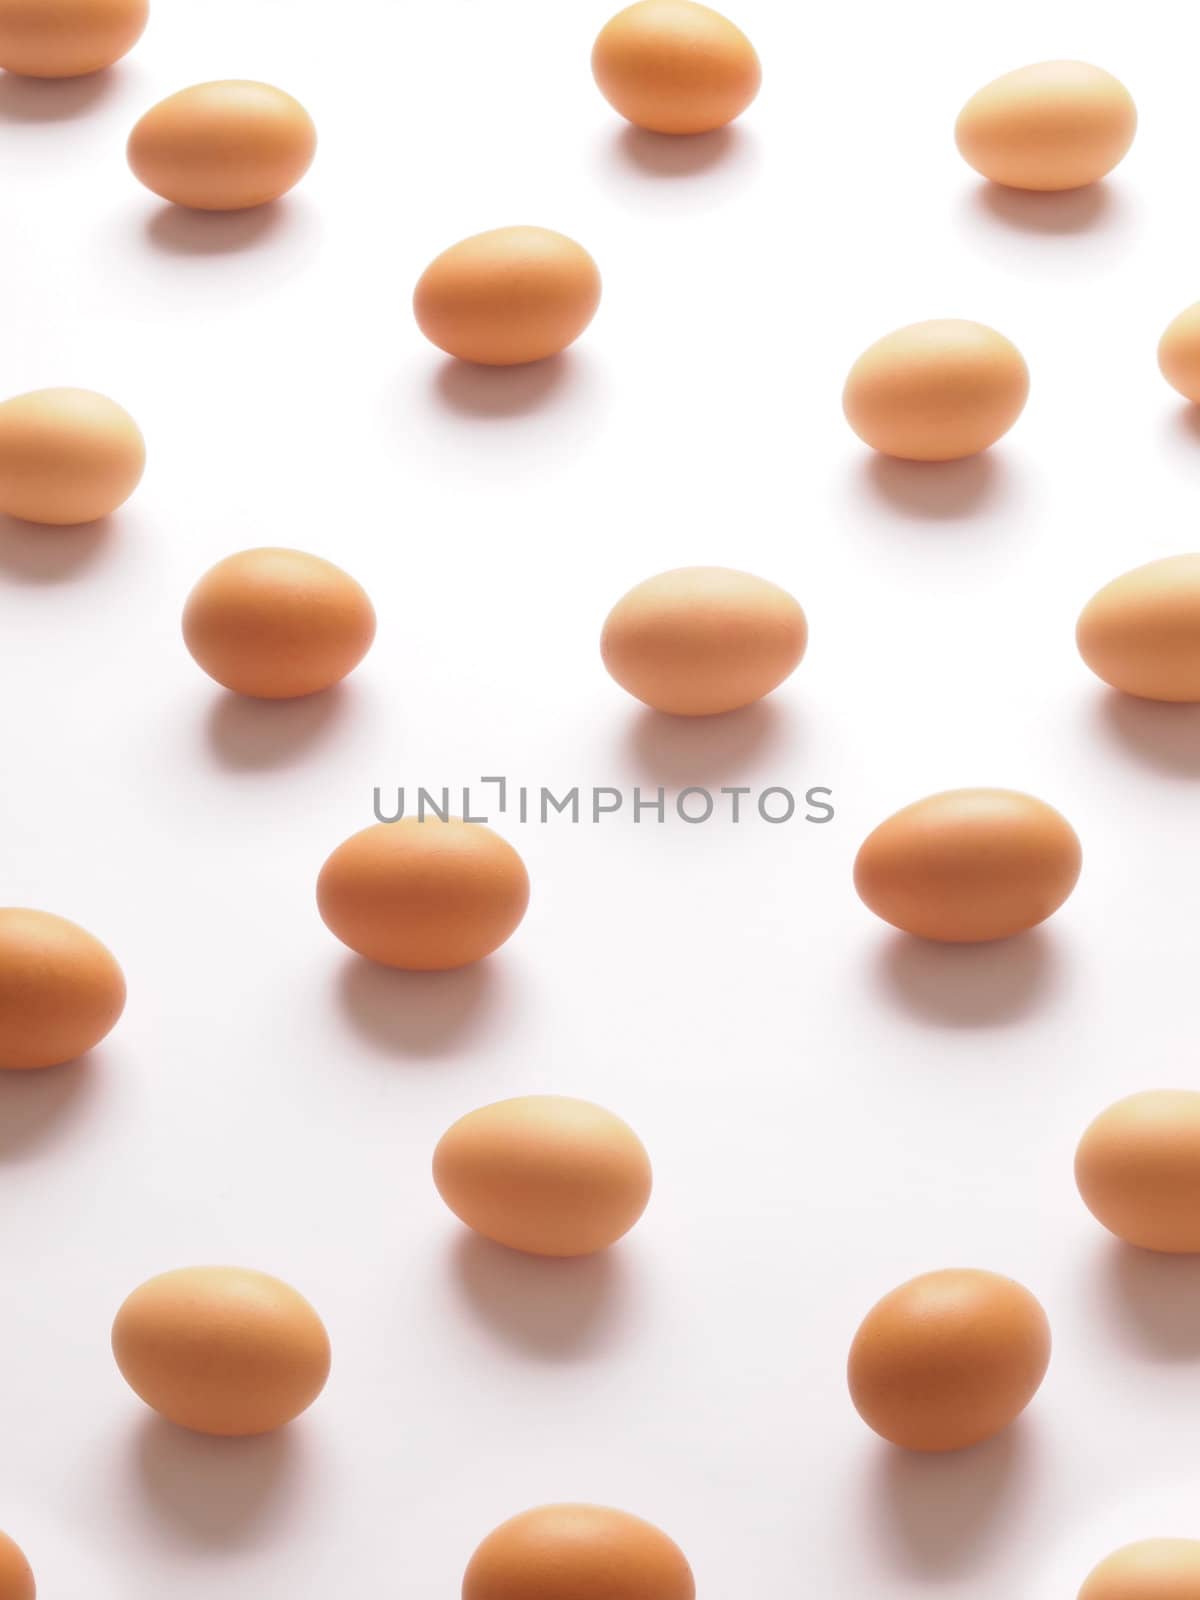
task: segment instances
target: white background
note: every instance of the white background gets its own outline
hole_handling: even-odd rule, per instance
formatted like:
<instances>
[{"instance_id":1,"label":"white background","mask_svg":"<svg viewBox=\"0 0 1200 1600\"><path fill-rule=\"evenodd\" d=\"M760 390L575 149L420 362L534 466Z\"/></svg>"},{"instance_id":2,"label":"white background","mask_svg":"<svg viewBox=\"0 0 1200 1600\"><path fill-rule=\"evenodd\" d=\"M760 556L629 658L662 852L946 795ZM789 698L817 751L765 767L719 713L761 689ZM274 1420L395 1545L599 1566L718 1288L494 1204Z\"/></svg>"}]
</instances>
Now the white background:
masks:
<instances>
[{"instance_id":1,"label":"white background","mask_svg":"<svg viewBox=\"0 0 1200 1600\"><path fill-rule=\"evenodd\" d=\"M1200 425L1156 373L1158 333L1199 292L1194 59L1149 8L1078 0L806 6L738 0L765 67L762 96L733 132L675 144L630 132L593 89L587 55L610 7L592 0L159 0L142 44L111 74L58 87L0 77L0 392L71 383L111 393L141 422L150 452L143 486L107 525L72 533L0 523L0 900L60 911L104 938L127 970L129 1007L111 1038L80 1064L0 1082L0 1520L30 1551L46 1600L314 1600L353 1595L452 1600L474 1544L507 1514L555 1498L612 1502L655 1520L685 1547L702 1596L1072 1596L1091 1563L1129 1537L1198 1533L1195 1419L1200 1397L1200 1264L1121 1250L1082 1209L1070 1173L1076 1137L1100 1108L1135 1088L1195 1083L1200 712L1120 700L1089 676L1072 645L1076 612L1099 584L1142 561L1194 547ZM371 818L372 786L458 784L494 772L531 785L828 784L838 812L832 825L501 825L528 861L534 896L524 925L497 957L453 976L391 974L351 958L318 921L313 884L326 853ZM107 1347L111 1317L128 1290L159 1269L212 1260L259 1266L294 1282L324 1316L335 1348L329 1388L300 1423L265 1441L205 1441L159 1424L122 1384ZM843 1361L858 1320L881 1293L916 1272L957 1263L1012 1273L1044 1300L1056 1354L1035 1405L1007 1435L962 1457L908 1458L869 1434L847 1400ZM472 1241L442 1206L428 1176L433 1143L468 1108L529 1090L582 1094L626 1116L650 1148L657 1190L642 1224L608 1256L572 1264L527 1260ZM938 949L889 933L853 896L849 867L864 834L903 802L962 783L1024 787L1062 808L1085 844L1079 890L1045 929L995 948ZM609 681L597 655L602 617L632 583L672 565L717 562L761 572L794 592L810 615L809 657L770 703L709 725L658 720ZM380 613L377 645L343 689L293 706L238 702L201 675L178 638L183 597L212 561L262 542L319 551L362 580ZM1033 372L1027 414L988 457L940 469L875 460L842 422L839 388L858 351L893 326L932 315L978 317L1014 339ZM457 367L421 339L408 302L427 260L462 235L513 221L560 227L594 252L606 285L595 323L565 359L506 374ZM311 174L280 206L232 218L162 207L125 169L123 140L141 111L183 84L232 75L276 81L310 107L322 142ZM1098 61L1128 82L1143 118L1134 150L1108 184L1057 199L989 191L956 157L951 125L966 96L1003 69L1063 54Z\"/></svg>"}]
</instances>

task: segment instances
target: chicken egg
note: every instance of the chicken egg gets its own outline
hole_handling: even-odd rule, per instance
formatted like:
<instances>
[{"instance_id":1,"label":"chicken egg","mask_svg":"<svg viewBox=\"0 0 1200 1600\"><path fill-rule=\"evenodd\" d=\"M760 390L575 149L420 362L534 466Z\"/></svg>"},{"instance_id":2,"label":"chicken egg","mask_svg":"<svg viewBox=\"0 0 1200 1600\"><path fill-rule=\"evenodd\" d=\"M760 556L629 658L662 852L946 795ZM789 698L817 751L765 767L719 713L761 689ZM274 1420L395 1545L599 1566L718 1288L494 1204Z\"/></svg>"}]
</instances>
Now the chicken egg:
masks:
<instances>
[{"instance_id":1,"label":"chicken egg","mask_svg":"<svg viewBox=\"0 0 1200 1600\"><path fill-rule=\"evenodd\" d=\"M78 388L51 388L18 395L0 404L0 512L26 521L61 526L92 522L113 512L130 496L142 477L145 463L145 443L135 422L119 405L102 395Z\"/></svg>"},{"instance_id":2,"label":"chicken egg","mask_svg":"<svg viewBox=\"0 0 1200 1600\"><path fill-rule=\"evenodd\" d=\"M0 1532L0 1600L36 1600L36 1585L30 1565L19 1546L5 1533Z\"/></svg>"},{"instance_id":3,"label":"chicken egg","mask_svg":"<svg viewBox=\"0 0 1200 1600\"><path fill-rule=\"evenodd\" d=\"M141 36L148 18L148 0L0 0L0 67L12 73L36 78L59 79L87 75L107 67L126 54Z\"/></svg>"},{"instance_id":4,"label":"chicken egg","mask_svg":"<svg viewBox=\"0 0 1200 1600\"><path fill-rule=\"evenodd\" d=\"M1008 72L980 89L961 110L954 132L959 151L970 166L988 179L1008 187L1038 191L1061 191L1088 185L1106 176L1128 152L1136 132L1137 116L1133 100L1123 85L1107 71L1080 61L1054 59Z\"/></svg>"},{"instance_id":5,"label":"chicken egg","mask_svg":"<svg viewBox=\"0 0 1200 1600\"><path fill-rule=\"evenodd\" d=\"M446 1205L468 1226L496 1243L536 1255L560 1257L587 1255L608 1247L628 1232L644 1211L650 1197L652 1177L648 1154L631 1128L612 1113L586 1101L555 1095L535 1095L502 1101L468 1113L443 1134L433 1157L433 1179Z\"/></svg>"},{"instance_id":6,"label":"chicken egg","mask_svg":"<svg viewBox=\"0 0 1200 1600\"><path fill-rule=\"evenodd\" d=\"M1081 1138L1075 1157L1075 1177L1083 1202L1100 1223L1124 1242L1149 1250L1175 1254L1200 1253L1200 1092L1189 1090L1153 1090L1136 1093L1111 1105L1092 1122Z\"/></svg>"},{"instance_id":7,"label":"chicken egg","mask_svg":"<svg viewBox=\"0 0 1200 1600\"><path fill-rule=\"evenodd\" d=\"M1189 401L1200 404L1200 301L1184 310L1171 321L1160 339L1157 353L1160 370L1170 385Z\"/></svg>"},{"instance_id":8,"label":"chicken egg","mask_svg":"<svg viewBox=\"0 0 1200 1600\"><path fill-rule=\"evenodd\" d=\"M723 567L688 567L665 572L636 585L613 607L602 629L601 656L610 675L633 696L659 711L688 716L717 714L740 708L767 695L789 676L804 655L808 626L803 610L790 594L765 579Z\"/></svg>"},{"instance_id":9,"label":"chicken egg","mask_svg":"<svg viewBox=\"0 0 1200 1600\"><path fill-rule=\"evenodd\" d=\"M1099 1563L1088 1576L1079 1592L1078 1600L1195 1600L1200 1594L1200 1541L1180 1538L1152 1538L1120 1548Z\"/></svg>"},{"instance_id":10,"label":"chicken egg","mask_svg":"<svg viewBox=\"0 0 1200 1600\"><path fill-rule=\"evenodd\" d=\"M200 579L189 595L183 613L183 636L188 649L199 665L220 684L236 693L270 699L294 698L323 690L344 678L367 653L375 634L375 612L363 588L342 569L315 555L280 547L246 550L221 560Z\"/></svg>"},{"instance_id":11,"label":"chicken egg","mask_svg":"<svg viewBox=\"0 0 1200 1600\"><path fill-rule=\"evenodd\" d=\"M268 1274L238 1267L212 1266L176 1269L151 1278L129 1295L118 1311L112 1330L113 1355L126 1382L147 1405L174 1424L205 1434L239 1436L265 1433L285 1425L306 1410L323 1390L330 1368L330 1348L325 1328L311 1305L291 1286Z\"/></svg>"},{"instance_id":12,"label":"chicken egg","mask_svg":"<svg viewBox=\"0 0 1200 1600\"><path fill-rule=\"evenodd\" d=\"M583 248L565 235L538 226L511 226L476 234L448 248L425 269L414 290L413 309L419 328L434 345L453 356L476 364L505 366L532 362L554 355L573 343L590 323L600 302L601 282L596 264Z\"/></svg>"},{"instance_id":13,"label":"chicken egg","mask_svg":"<svg viewBox=\"0 0 1200 1600\"><path fill-rule=\"evenodd\" d=\"M726 125L742 113L757 95L761 82L761 64L750 41L728 18L695 0L641 0L617 13L601 30L592 52L592 70L596 83L609 103L633 124L659 134L686 135L707 132Z\"/></svg>"},{"instance_id":14,"label":"chicken egg","mask_svg":"<svg viewBox=\"0 0 1200 1600\"><path fill-rule=\"evenodd\" d=\"M275 200L291 189L309 169L316 150L316 132L308 113L292 96L271 85L251 81L229 80L204 83L183 89L154 105L136 124L128 140L127 158L134 175L148 188L169 202L204 211L230 211L247 209Z\"/></svg>"},{"instance_id":15,"label":"chicken egg","mask_svg":"<svg viewBox=\"0 0 1200 1600\"><path fill-rule=\"evenodd\" d=\"M679 1547L655 1526L629 1513L596 1505L556 1503L526 1511L498 1526L478 1547L465 1570L461 1600L695 1600L695 1584L691 1568Z\"/></svg>"},{"instance_id":16,"label":"chicken egg","mask_svg":"<svg viewBox=\"0 0 1200 1600\"><path fill-rule=\"evenodd\" d=\"M64 918L38 909L0 908L0 1070L41 1069L74 1060L99 1043L110 1032L124 1010L126 987L122 970L105 946L88 932Z\"/></svg>"},{"instance_id":17,"label":"chicken egg","mask_svg":"<svg viewBox=\"0 0 1200 1600\"><path fill-rule=\"evenodd\" d=\"M861 899L878 916L899 929L931 940L956 943L1001 939L1031 928L1051 915L1070 895L1081 870L1081 848L1074 830L1056 810L1032 796L1004 789L972 788L942 792L910 804L880 824L861 845L854 866L854 884Z\"/></svg>"},{"instance_id":18,"label":"chicken egg","mask_svg":"<svg viewBox=\"0 0 1200 1600\"><path fill-rule=\"evenodd\" d=\"M1024 1410L1040 1386L1050 1361L1051 1336L1044 1310L1031 1293L1015 1281L990 1272L971 1269L951 1269L927 1273L897 1287L875 1305L859 1327L849 1354L848 1379L852 1402L867 1425L893 1444L921 1452L943 1452L968 1447L998 1434Z\"/></svg>"},{"instance_id":19,"label":"chicken egg","mask_svg":"<svg viewBox=\"0 0 1200 1600\"><path fill-rule=\"evenodd\" d=\"M1085 606L1077 622L1076 637L1081 656L1094 673L1111 686L1134 696L1166 702L1200 702L1200 554L1192 553L1160 559L1131 570L1103 587Z\"/></svg>"},{"instance_id":20,"label":"chicken egg","mask_svg":"<svg viewBox=\"0 0 1200 1600\"><path fill-rule=\"evenodd\" d=\"M428 815L373 825L351 836L333 851L320 871L317 888L318 910L329 929L355 952L387 966L420 971L445 970L469 964L493 952L508 939L522 920L529 899L529 880L518 851L488 827L454 818L443 820Z\"/></svg>"},{"instance_id":21,"label":"chicken egg","mask_svg":"<svg viewBox=\"0 0 1200 1600\"><path fill-rule=\"evenodd\" d=\"M866 443L886 456L915 461L949 461L974 455L990 447L1012 427L1023 409L1029 392L1029 373L1021 354L1007 338L983 324L959 319L939 319L909 325L889 333L868 348L852 366L843 391L843 410L852 429Z\"/></svg>"}]
</instances>

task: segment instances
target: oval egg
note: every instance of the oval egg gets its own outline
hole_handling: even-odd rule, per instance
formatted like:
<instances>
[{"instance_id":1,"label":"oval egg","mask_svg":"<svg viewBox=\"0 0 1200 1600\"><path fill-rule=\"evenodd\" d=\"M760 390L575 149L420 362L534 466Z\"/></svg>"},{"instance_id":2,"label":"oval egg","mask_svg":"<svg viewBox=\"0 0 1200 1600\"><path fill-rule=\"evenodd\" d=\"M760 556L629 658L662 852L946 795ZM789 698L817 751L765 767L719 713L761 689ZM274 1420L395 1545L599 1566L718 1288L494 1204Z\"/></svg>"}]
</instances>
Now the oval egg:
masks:
<instances>
[{"instance_id":1,"label":"oval egg","mask_svg":"<svg viewBox=\"0 0 1200 1600\"><path fill-rule=\"evenodd\" d=\"M1103 587L1085 606L1077 622L1076 639L1081 656L1094 673L1112 687L1138 697L1167 702L1200 702L1200 554L1191 553L1160 559L1131 570Z\"/></svg>"},{"instance_id":2,"label":"oval egg","mask_svg":"<svg viewBox=\"0 0 1200 1600\"><path fill-rule=\"evenodd\" d=\"M504 839L482 824L426 816L376 824L350 837L329 856L318 877L317 894L319 913L332 932L353 951L387 966L424 971L453 969L479 960L501 946L521 922L529 899L529 880L521 857Z\"/></svg>"},{"instance_id":3,"label":"oval egg","mask_svg":"<svg viewBox=\"0 0 1200 1600\"><path fill-rule=\"evenodd\" d=\"M124 1010L126 987L121 967L102 943L75 923L45 911L23 908L0 908L0 1070L40 1069L73 1061L95 1046L110 1032Z\"/></svg>"},{"instance_id":4,"label":"oval egg","mask_svg":"<svg viewBox=\"0 0 1200 1600\"><path fill-rule=\"evenodd\" d=\"M0 67L15 74L38 78L61 79L87 75L104 69L125 55L140 38L148 19L148 0L0 0Z\"/></svg>"},{"instance_id":5,"label":"oval egg","mask_svg":"<svg viewBox=\"0 0 1200 1600\"><path fill-rule=\"evenodd\" d=\"M426 338L448 354L473 363L499 366L524 364L557 354L577 339L591 321L599 304L601 284L597 265L581 246L562 234L541 227L515 226L492 230L464 239L443 252L426 268L415 288L413 302L415 319Z\"/></svg>"},{"instance_id":6,"label":"oval egg","mask_svg":"<svg viewBox=\"0 0 1200 1600\"><path fill-rule=\"evenodd\" d=\"M1200 403L1200 302L1187 308L1172 320L1161 337L1157 353L1160 370L1170 385L1192 403Z\"/></svg>"},{"instance_id":7,"label":"oval egg","mask_svg":"<svg viewBox=\"0 0 1200 1600\"><path fill-rule=\"evenodd\" d=\"M33 1574L25 1555L16 1543L6 1533L0 1532L0 1600L36 1600L36 1586Z\"/></svg>"},{"instance_id":8,"label":"oval egg","mask_svg":"<svg viewBox=\"0 0 1200 1600\"><path fill-rule=\"evenodd\" d=\"M1029 795L1004 789L974 788L948 791L912 803L883 822L864 840L854 863L854 885L861 899L874 913L897 928L931 940L954 943L991 941L1022 932L1047 919L1071 894L1082 866L1079 840L1066 820L1052 807Z\"/></svg>"},{"instance_id":9,"label":"oval egg","mask_svg":"<svg viewBox=\"0 0 1200 1600\"><path fill-rule=\"evenodd\" d=\"M633 1130L614 1114L586 1101L556 1095L536 1095L505 1100L473 1111L454 1124L440 1140L433 1159L434 1181L446 1205L469 1227L498 1244L536 1255L559 1257L585 1256L610 1246L630 1230L647 1206L653 1181L648 1155Z\"/></svg>"},{"instance_id":10,"label":"oval egg","mask_svg":"<svg viewBox=\"0 0 1200 1600\"><path fill-rule=\"evenodd\" d=\"M131 1293L118 1311L112 1330L113 1355L126 1382L147 1405L174 1424L202 1433L223 1436L244 1436L268 1432L287 1424L309 1407L323 1389L330 1369L330 1347L325 1329L315 1310L295 1289L268 1274L238 1267L214 1266L177 1269L152 1278Z\"/></svg>"},{"instance_id":11,"label":"oval egg","mask_svg":"<svg viewBox=\"0 0 1200 1600\"><path fill-rule=\"evenodd\" d=\"M1180 1538L1152 1538L1125 1546L1101 1561L1086 1578L1078 1594L1078 1600L1195 1600L1200 1593L1200 1541Z\"/></svg>"},{"instance_id":12,"label":"oval egg","mask_svg":"<svg viewBox=\"0 0 1200 1600\"><path fill-rule=\"evenodd\" d=\"M807 622L802 608L787 592L764 579L722 567L688 567L662 573L635 586L612 608L601 633L601 655L609 674L632 695L658 711L687 716L713 715L736 709L764 697L788 677L803 657L807 642Z\"/></svg>"},{"instance_id":13,"label":"oval egg","mask_svg":"<svg viewBox=\"0 0 1200 1600\"><path fill-rule=\"evenodd\" d=\"M316 151L316 132L308 113L291 95L271 85L251 81L227 80L199 84L182 90L157 103L138 121L128 139L127 158L132 172L147 188L172 203L204 211L245 210L275 200L290 190L308 170Z\"/></svg>"},{"instance_id":14,"label":"oval egg","mask_svg":"<svg viewBox=\"0 0 1200 1600\"><path fill-rule=\"evenodd\" d=\"M989 448L1012 427L1023 409L1029 392L1029 372L1019 350L1004 336L981 323L952 319L919 322L893 331L868 348L852 366L843 391L843 411L856 435L884 455L907 460L936 462L965 458Z\"/></svg>"},{"instance_id":15,"label":"oval egg","mask_svg":"<svg viewBox=\"0 0 1200 1600\"><path fill-rule=\"evenodd\" d=\"M466 1568L461 1591L462 1600L594 1600L695 1600L695 1582L688 1562L677 1545L652 1524L623 1511L587 1504L558 1504L539 1507L517 1515L494 1530L478 1547Z\"/></svg>"},{"instance_id":16,"label":"oval egg","mask_svg":"<svg viewBox=\"0 0 1200 1600\"><path fill-rule=\"evenodd\" d=\"M1136 108L1126 88L1105 70L1080 61L1056 60L1037 63L1005 74L980 89L965 105L956 122L955 139L964 160L983 176L1004 186L1035 191L1059 191L1082 187L1101 179L1119 163L1132 144L1137 124Z\"/></svg>"},{"instance_id":17,"label":"oval egg","mask_svg":"<svg viewBox=\"0 0 1200 1600\"><path fill-rule=\"evenodd\" d=\"M53 387L16 396L0 404L0 512L31 522L64 527L94 521L112 513L131 495L143 475L146 446L133 419L116 402L89 390Z\"/></svg>"},{"instance_id":18,"label":"oval egg","mask_svg":"<svg viewBox=\"0 0 1200 1600\"><path fill-rule=\"evenodd\" d=\"M743 32L720 13L694 0L641 0L617 13L602 29L594 45L591 64L595 81L608 102L633 124L659 134L688 135L712 131L733 121L755 99L761 83L761 66L753 46Z\"/></svg>"},{"instance_id":19,"label":"oval egg","mask_svg":"<svg viewBox=\"0 0 1200 1600\"><path fill-rule=\"evenodd\" d=\"M1188 1090L1153 1090L1136 1093L1110 1106L1091 1123L1080 1140L1075 1157L1075 1180L1085 1205L1102 1225L1123 1241L1144 1249L1175 1254L1200 1253L1200 1092Z\"/></svg>"},{"instance_id":20,"label":"oval egg","mask_svg":"<svg viewBox=\"0 0 1200 1600\"><path fill-rule=\"evenodd\" d=\"M871 1309L855 1336L849 1356L848 1379L853 1404L869 1427L893 1444L923 1453L963 1449L996 1435L1015 1420L1036 1393L1048 1367L1051 1344L1049 1325L1040 1303L1020 1284L994 1273L970 1269L951 1269L920 1275L892 1291Z\"/></svg>"}]
</instances>

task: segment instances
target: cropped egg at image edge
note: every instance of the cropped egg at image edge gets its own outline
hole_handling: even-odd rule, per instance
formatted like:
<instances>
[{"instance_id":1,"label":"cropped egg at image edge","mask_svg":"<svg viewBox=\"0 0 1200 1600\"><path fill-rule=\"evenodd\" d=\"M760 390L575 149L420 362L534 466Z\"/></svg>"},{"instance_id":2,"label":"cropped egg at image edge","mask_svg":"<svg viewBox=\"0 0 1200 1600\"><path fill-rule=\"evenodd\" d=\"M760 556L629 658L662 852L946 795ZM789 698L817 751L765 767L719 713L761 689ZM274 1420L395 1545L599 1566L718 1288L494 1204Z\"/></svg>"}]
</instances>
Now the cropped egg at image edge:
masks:
<instances>
[{"instance_id":1,"label":"cropped egg at image edge","mask_svg":"<svg viewBox=\"0 0 1200 1600\"><path fill-rule=\"evenodd\" d=\"M1014 0L1001 11L675 0L356 0L0 0L0 289L7 312L0 366L0 727L0 1228L5 1336L0 1473L0 1600L303 1600L357 1594L449 1600L740 1600L748 1591L973 1600L1193 1600L1200 1591L1200 1490L1188 1420L1200 1401L1200 1072L1193 1059L1200 752L1200 273L1193 244L1194 70L1182 39L1112 3Z\"/></svg>"}]
</instances>

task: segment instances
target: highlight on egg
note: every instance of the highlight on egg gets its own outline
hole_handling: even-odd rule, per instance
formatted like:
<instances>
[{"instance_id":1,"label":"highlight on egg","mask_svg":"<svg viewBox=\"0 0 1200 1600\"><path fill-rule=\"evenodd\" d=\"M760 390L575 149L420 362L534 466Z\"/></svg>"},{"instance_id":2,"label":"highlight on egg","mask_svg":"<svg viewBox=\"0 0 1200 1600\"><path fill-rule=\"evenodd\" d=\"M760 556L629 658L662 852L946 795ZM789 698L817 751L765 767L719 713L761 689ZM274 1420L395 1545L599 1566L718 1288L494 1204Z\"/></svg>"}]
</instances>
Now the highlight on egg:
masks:
<instances>
[{"instance_id":1,"label":"highlight on egg","mask_svg":"<svg viewBox=\"0 0 1200 1600\"><path fill-rule=\"evenodd\" d=\"M601 632L601 656L610 675L633 696L660 712L686 716L706 716L739 709L767 695L789 676L804 656L808 634L805 612L790 594L763 578L724 567L686 567L661 573L636 585L611 609Z\"/></svg>"},{"instance_id":2,"label":"highlight on egg","mask_svg":"<svg viewBox=\"0 0 1200 1600\"><path fill-rule=\"evenodd\" d=\"M1029 391L1029 373L1022 355L1007 338L984 324L960 319L941 319L915 323L889 333L865 350L850 369L843 393L843 411L853 431L868 445L887 456L912 461L939 462L961 459L983 452L1009 431L1023 410Z\"/></svg>"},{"instance_id":3,"label":"highlight on egg","mask_svg":"<svg viewBox=\"0 0 1200 1600\"><path fill-rule=\"evenodd\" d=\"M591 322L600 302L601 280L595 262L583 247L559 232L536 226L510 226L479 233L454 244L433 260L418 280L413 297L414 317L427 339L448 354L476 364L501 366L527 364L556 354L574 342Z\"/></svg>"},{"instance_id":4,"label":"highlight on egg","mask_svg":"<svg viewBox=\"0 0 1200 1600\"><path fill-rule=\"evenodd\" d=\"M466 1114L443 1135L434 1152L433 1173L436 1187L449 1209L466 1225L493 1242L531 1254L554 1257L577 1257L604 1250L626 1234L643 1214L651 1194L652 1176L648 1155L633 1129L612 1113L587 1101L556 1095L533 1095L496 1102Z\"/></svg>"},{"instance_id":5,"label":"highlight on egg","mask_svg":"<svg viewBox=\"0 0 1200 1600\"><path fill-rule=\"evenodd\" d=\"M0 907L0 1070L31 1070L56 1066L77 1059L105 1038L119 1019L125 1006L126 988L123 971L107 948L94 936L66 918L33 908Z\"/></svg>"},{"instance_id":6,"label":"highlight on egg","mask_svg":"<svg viewBox=\"0 0 1200 1600\"><path fill-rule=\"evenodd\" d=\"M992 941L1026 931L1046 919L1066 901L1079 877L1083 857L1078 837L1064 817L1045 802L1017 791L992 788L968 788L942 792L912 803L881 823L861 845L853 867L856 892L871 911L894 927L933 941L959 943Z\"/></svg>"},{"instance_id":7,"label":"highlight on egg","mask_svg":"<svg viewBox=\"0 0 1200 1600\"><path fill-rule=\"evenodd\" d=\"M327 927L353 951L383 965L417 971L445 970L468 965L492 953L512 935L524 916L529 897L529 879L522 858L508 842L483 824L428 815L373 825L351 836L333 851L320 871L317 888L318 910Z\"/></svg>"},{"instance_id":8,"label":"highlight on egg","mask_svg":"<svg viewBox=\"0 0 1200 1600\"><path fill-rule=\"evenodd\" d=\"M218 562L198 582L187 597L182 620L183 637L191 655L209 676L235 693L269 699L293 698L323 691L344 678L360 663L374 639L377 618L367 594L349 574L323 558L296 550L270 547L241 551Z\"/></svg>"},{"instance_id":9,"label":"highlight on egg","mask_svg":"<svg viewBox=\"0 0 1200 1600\"><path fill-rule=\"evenodd\" d=\"M541 1506L524 1512L499 1525L477 1548L464 1573L461 1600L565 1600L568 1596L598 1600L695 1600L695 1580L683 1552L664 1532L635 1515L603 1506L568 1503Z\"/></svg>"},{"instance_id":10,"label":"highlight on egg","mask_svg":"<svg viewBox=\"0 0 1200 1600\"><path fill-rule=\"evenodd\" d=\"M982 88L964 106L955 125L955 139L964 160L983 176L1004 186L1033 191L1062 191L1090 185L1104 177L1123 159L1133 141L1137 125L1137 111L1127 88L1107 71L1079 60L1051 60L1010 71Z\"/></svg>"},{"instance_id":11,"label":"highlight on egg","mask_svg":"<svg viewBox=\"0 0 1200 1600\"><path fill-rule=\"evenodd\" d=\"M1118 1549L1099 1563L1086 1578L1078 1594L1078 1600L1190 1600L1200 1593L1200 1541L1188 1538L1150 1538Z\"/></svg>"},{"instance_id":12,"label":"highlight on egg","mask_svg":"<svg viewBox=\"0 0 1200 1600\"><path fill-rule=\"evenodd\" d=\"M120 1372L138 1397L170 1422L200 1433L231 1437L268 1433L292 1421L311 1405L326 1384L331 1360L329 1340L318 1313L293 1287L266 1273L235 1266L201 1266L172 1270L151 1278L130 1294L118 1311L112 1328L112 1349Z\"/></svg>"},{"instance_id":13,"label":"highlight on egg","mask_svg":"<svg viewBox=\"0 0 1200 1600\"><path fill-rule=\"evenodd\" d=\"M1179 313L1169 324L1161 337L1157 352L1159 368L1168 383L1182 396L1193 403L1200 403L1200 301Z\"/></svg>"},{"instance_id":14,"label":"highlight on egg","mask_svg":"<svg viewBox=\"0 0 1200 1600\"><path fill-rule=\"evenodd\" d=\"M1125 693L1152 700L1179 703L1200 703L1200 553L1188 553L1156 560L1131 570L1102 587L1085 606L1077 622L1076 641L1083 660L1102 681Z\"/></svg>"},{"instance_id":15,"label":"highlight on egg","mask_svg":"<svg viewBox=\"0 0 1200 1600\"><path fill-rule=\"evenodd\" d=\"M279 198L295 186L309 169L316 151L316 130L305 108L288 93L272 85L243 79L201 83L174 93L148 110L132 129L127 146L127 161L135 176L156 195L184 207L206 211L232 211L252 208Z\"/></svg>"},{"instance_id":16,"label":"highlight on egg","mask_svg":"<svg viewBox=\"0 0 1200 1600\"><path fill-rule=\"evenodd\" d=\"M31 1567L23 1552L12 1538L0 1530L0 1600L36 1600L36 1585Z\"/></svg>"},{"instance_id":17,"label":"highlight on egg","mask_svg":"<svg viewBox=\"0 0 1200 1600\"><path fill-rule=\"evenodd\" d=\"M132 48L144 31L149 16L148 0L0 0L0 67L16 75L48 79L72 78L91 74L112 65Z\"/></svg>"},{"instance_id":18,"label":"highlight on egg","mask_svg":"<svg viewBox=\"0 0 1200 1600\"><path fill-rule=\"evenodd\" d=\"M594 79L607 101L633 124L653 132L670 135L690 135L716 130L737 118L755 98L761 85L761 64L752 44L739 28L720 13L694 0L639 0L611 17L595 41L591 62Z\"/></svg>"},{"instance_id":19,"label":"highlight on egg","mask_svg":"<svg viewBox=\"0 0 1200 1600\"><path fill-rule=\"evenodd\" d=\"M853 1339L848 1362L848 1383L853 1404L867 1425L889 1442L918 1452L945 1452L969 1447L996 1435L1013 1422L1034 1397L1047 1371L1051 1350L1050 1328L1043 1307L1027 1289L1005 1276L975 1269L947 1269L921 1275L895 1288L870 1310Z\"/></svg>"},{"instance_id":20,"label":"highlight on egg","mask_svg":"<svg viewBox=\"0 0 1200 1600\"><path fill-rule=\"evenodd\" d=\"M1116 1102L1096 1117L1083 1134L1075 1156L1075 1177L1081 1198L1094 1217L1117 1238L1139 1248L1171 1254L1200 1253L1200 1092L1183 1088L1140 1091Z\"/></svg>"},{"instance_id":21,"label":"highlight on egg","mask_svg":"<svg viewBox=\"0 0 1200 1600\"><path fill-rule=\"evenodd\" d=\"M35 523L60 526L84 524L111 514L128 499L142 478L145 462L145 443L135 421L114 401L92 391L74 388L49 388L18 395L0 403L0 513Z\"/></svg>"}]
</instances>

